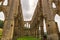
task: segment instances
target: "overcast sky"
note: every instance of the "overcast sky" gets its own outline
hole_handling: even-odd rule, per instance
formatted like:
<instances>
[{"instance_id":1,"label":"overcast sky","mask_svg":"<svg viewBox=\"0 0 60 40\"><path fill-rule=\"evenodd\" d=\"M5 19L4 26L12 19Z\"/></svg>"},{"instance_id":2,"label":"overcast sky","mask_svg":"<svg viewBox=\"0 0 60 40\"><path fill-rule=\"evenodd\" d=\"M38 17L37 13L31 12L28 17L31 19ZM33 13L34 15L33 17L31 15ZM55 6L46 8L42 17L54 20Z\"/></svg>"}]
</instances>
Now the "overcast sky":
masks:
<instances>
[{"instance_id":1,"label":"overcast sky","mask_svg":"<svg viewBox=\"0 0 60 40\"><path fill-rule=\"evenodd\" d=\"M23 12L24 20L27 21L31 20L34 13L33 13L37 3L37 0L21 0L22 8ZM60 24L59 26L60 22L60 16L56 15L55 20L57 23L58 21L59 29L60 31ZM3 20L5 19L4 16L3 12L0 12L0 19ZM5 2L5 4L6 4L6 3Z\"/></svg>"},{"instance_id":2,"label":"overcast sky","mask_svg":"<svg viewBox=\"0 0 60 40\"><path fill-rule=\"evenodd\" d=\"M21 0L22 4L23 12L24 19L25 21L30 20L31 20L31 19L33 15L34 9L36 5L35 5L37 2L37 0Z\"/></svg>"}]
</instances>

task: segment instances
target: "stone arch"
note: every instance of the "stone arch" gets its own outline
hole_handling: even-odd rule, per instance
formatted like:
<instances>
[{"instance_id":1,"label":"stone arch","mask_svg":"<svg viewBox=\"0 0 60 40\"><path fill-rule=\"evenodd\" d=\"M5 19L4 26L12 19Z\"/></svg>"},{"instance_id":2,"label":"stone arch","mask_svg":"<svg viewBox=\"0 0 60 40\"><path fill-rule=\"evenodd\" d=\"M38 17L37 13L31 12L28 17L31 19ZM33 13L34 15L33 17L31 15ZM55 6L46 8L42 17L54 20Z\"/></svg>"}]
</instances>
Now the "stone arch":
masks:
<instances>
[{"instance_id":1,"label":"stone arch","mask_svg":"<svg viewBox=\"0 0 60 40\"><path fill-rule=\"evenodd\" d=\"M1 15L3 22L5 19L5 15L1 10L0 15Z\"/></svg>"},{"instance_id":2,"label":"stone arch","mask_svg":"<svg viewBox=\"0 0 60 40\"><path fill-rule=\"evenodd\" d=\"M26 36L30 36L30 29L29 25L31 21L24 21L24 26L26 24L27 27L23 27L26 29L24 29L25 33L24 31L25 35Z\"/></svg>"},{"instance_id":3,"label":"stone arch","mask_svg":"<svg viewBox=\"0 0 60 40\"><path fill-rule=\"evenodd\" d=\"M28 26L29 29L30 27L30 22L32 21L24 21L24 23L27 27Z\"/></svg>"}]
</instances>

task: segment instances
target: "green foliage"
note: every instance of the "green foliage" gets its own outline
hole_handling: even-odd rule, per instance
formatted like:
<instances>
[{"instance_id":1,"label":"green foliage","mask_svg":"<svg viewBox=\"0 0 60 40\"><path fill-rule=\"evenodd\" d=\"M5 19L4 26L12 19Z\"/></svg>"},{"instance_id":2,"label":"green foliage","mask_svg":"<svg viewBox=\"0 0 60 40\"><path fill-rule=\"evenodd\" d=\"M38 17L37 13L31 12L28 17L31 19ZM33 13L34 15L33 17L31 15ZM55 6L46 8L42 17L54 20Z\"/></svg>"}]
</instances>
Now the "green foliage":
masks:
<instances>
[{"instance_id":1,"label":"green foliage","mask_svg":"<svg viewBox=\"0 0 60 40\"><path fill-rule=\"evenodd\" d=\"M0 22L0 28L3 28L4 23L1 19Z\"/></svg>"}]
</instances>

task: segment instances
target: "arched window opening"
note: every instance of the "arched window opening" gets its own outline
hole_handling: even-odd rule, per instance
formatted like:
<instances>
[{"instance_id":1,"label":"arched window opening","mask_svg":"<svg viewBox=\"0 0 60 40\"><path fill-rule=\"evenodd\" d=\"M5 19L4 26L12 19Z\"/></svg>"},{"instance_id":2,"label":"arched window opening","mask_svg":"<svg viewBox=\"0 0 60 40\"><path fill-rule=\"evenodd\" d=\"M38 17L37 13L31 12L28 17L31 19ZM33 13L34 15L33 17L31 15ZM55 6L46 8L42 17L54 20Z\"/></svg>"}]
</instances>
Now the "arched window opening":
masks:
<instances>
[{"instance_id":1,"label":"arched window opening","mask_svg":"<svg viewBox=\"0 0 60 40\"><path fill-rule=\"evenodd\" d=\"M5 0L3 4L5 6L9 5L8 4L8 0Z\"/></svg>"},{"instance_id":2,"label":"arched window opening","mask_svg":"<svg viewBox=\"0 0 60 40\"><path fill-rule=\"evenodd\" d=\"M41 29L39 24L39 37L41 37Z\"/></svg>"},{"instance_id":3,"label":"arched window opening","mask_svg":"<svg viewBox=\"0 0 60 40\"><path fill-rule=\"evenodd\" d=\"M26 27L26 24L24 24L24 27Z\"/></svg>"},{"instance_id":4,"label":"arched window opening","mask_svg":"<svg viewBox=\"0 0 60 40\"><path fill-rule=\"evenodd\" d=\"M44 32L47 32L46 27L45 19L43 19L44 27Z\"/></svg>"},{"instance_id":5,"label":"arched window opening","mask_svg":"<svg viewBox=\"0 0 60 40\"><path fill-rule=\"evenodd\" d=\"M52 3L52 7L55 8L56 8L56 7L55 3Z\"/></svg>"},{"instance_id":6,"label":"arched window opening","mask_svg":"<svg viewBox=\"0 0 60 40\"><path fill-rule=\"evenodd\" d=\"M24 26L24 27L29 28L30 28L30 24L27 22Z\"/></svg>"},{"instance_id":7,"label":"arched window opening","mask_svg":"<svg viewBox=\"0 0 60 40\"><path fill-rule=\"evenodd\" d=\"M40 25L39 26L39 30L41 30Z\"/></svg>"},{"instance_id":8,"label":"arched window opening","mask_svg":"<svg viewBox=\"0 0 60 40\"><path fill-rule=\"evenodd\" d=\"M3 12L0 12L0 20L4 21L5 20L5 16Z\"/></svg>"},{"instance_id":9,"label":"arched window opening","mask_svg":"<svg viewBox=\"0 0 60 40\"><path fill-rule=\"evenodd\" d=\"M54 18L55 22L57 22L57 23L58 27L57 25L59 33L60 31L60 16L56 14L55 16L55 20Z\"/></svg>"},{"instance_id":10,"label":"arched window opening","mask_svg":"<svg viewBox=\"0 0 60 40\"><path fill-rule=\"evenodd\" d=\"M28 22L27 24L27 29L28 27Z\"/></svg>"},{"instance_id":11,"label":"arched window opening","mask_svg":"<svg viewBox=\"0 0 60 40\"><path fill-rule=\"evenodd\" d=\"M30 23L28 27L29 29L30 27Z\"/></svg>"},{"instance_id":12,"label":"arched window opening","mask_svg":"<svg viewBox=\"0 0 60 40\"><path fill-rule=\"evenodd\" d=\"M0 6L1 5L7 6L8 4L8 0L3 0L0 2ZM3 3L3 4L2 5L2 3Z\"/></svg>"}]
</instances>

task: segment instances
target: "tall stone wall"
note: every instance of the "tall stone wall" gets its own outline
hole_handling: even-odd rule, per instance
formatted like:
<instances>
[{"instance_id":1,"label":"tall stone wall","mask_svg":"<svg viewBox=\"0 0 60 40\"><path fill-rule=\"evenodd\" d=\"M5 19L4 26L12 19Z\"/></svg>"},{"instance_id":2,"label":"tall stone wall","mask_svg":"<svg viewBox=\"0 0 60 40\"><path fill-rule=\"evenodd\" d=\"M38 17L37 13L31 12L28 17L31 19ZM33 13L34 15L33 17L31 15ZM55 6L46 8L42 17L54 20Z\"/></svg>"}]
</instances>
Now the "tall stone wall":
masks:
<instances>
[{"instance_id":1,"label":"tall stone wall","mask_svg":"<svg viewBox=\"0 0 60 40\"><path fill-rule=\"evenodd\" d=\"M18 40L16 39L22 36L24 36L24 21L22 13L21 1L19 0L18 12L16 18L15 16L15 20L14 31L13 40Z\"/></svg>"},{"instance_id":2,"label":"tall stone wall","mask_svg":"<svg viewBox=\"0 0 60 40\"><path fill-rule=\"evenodd\" d=\"M52 1L50 0L46 1L48 0L38 0L38 1L35 13L34 14L31 22L31 26L34 27L34 25L37 25L40 24L41 30L41 35L44 35L43 26L43 19L47 20L46 21L46 26L47 30L46 28L47 32L48 36L47 35L48 40L59 40L58 31L57 27L59 26L56 26L56 24L54 20L56 13L53 11L57 11L56 10L52 8ZM38 19L38 20L35 19L39 18ZM35 21L35 22L34 23L34 21ZM37 23L38 24L36 24L36 23ZM43 39L42 38L42 40L43 40Z\"/></svg>"},{"instance_id":3,"label":"tall stone wall","mask_svg":"<svg viewBox=\"0 0 60 40\"><path fill-rule=\"evenodd\" d=\"M1 40L12 40L13 36L14 26L14 14L16 13L15 9L16 10L18 5L18 1L15 0L11 1L13 0L8 1L10 2L7 8L8 9L6 13L8 15L5 15L5 21L3 30L3 34ZM5 13L3 10L2 11Z\"/></svg>"},{"instance_id":4,"label":"tall stone wall","mask_svg":"<svg viewBox=\"0 0 60 40\"><path fill-rule=\"evenodd\" d=\"M47 40L59 40L59 36L60 37L59 35L58 37L59 33L57 24L54 20L54 18L56 14L60 15L60 1L58 0L47 0L49 1L45 0L38 0L38 1L34 14L32 20L29 22L30 26L31 24L30 29L26 30L24 27L25 22L24 21L23 17L21 4L20 0L16 1L18 0L8 0L8 5L6 6L1 5L0 7L0 11L3 11L5 15L5 20L4 24L3 33L1 40L16 40L18 38L23 36L28 33L28 35L38 38L41 37L38 35L41 35L42 39L43 40L44 36L43 38L44 34L44 28L43 30L44 26L43 28L44 23L43 25L43 19L45 19L46 23L45 21L46 25L47 35ZM53 1L56 5L56 9L52 8L52 5ZM41 29L39 32L39 25ZM0 0L0 1L4 2L1 0ZM41 32L41 34L38 33ZM56 12L55 13L55 11L56 11ZM24 35L24 33L25 33L25 34Z\"/></svg>"}]
</instances>

